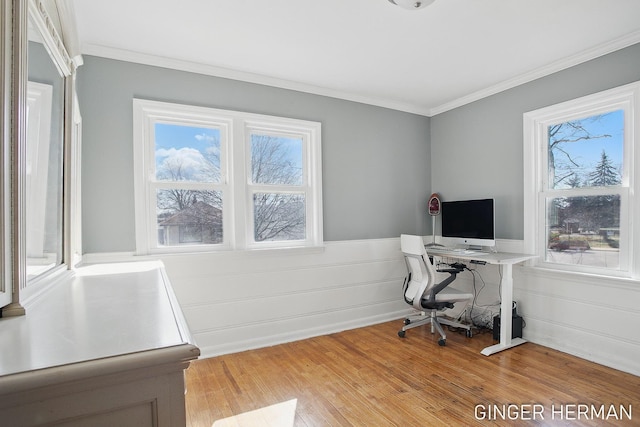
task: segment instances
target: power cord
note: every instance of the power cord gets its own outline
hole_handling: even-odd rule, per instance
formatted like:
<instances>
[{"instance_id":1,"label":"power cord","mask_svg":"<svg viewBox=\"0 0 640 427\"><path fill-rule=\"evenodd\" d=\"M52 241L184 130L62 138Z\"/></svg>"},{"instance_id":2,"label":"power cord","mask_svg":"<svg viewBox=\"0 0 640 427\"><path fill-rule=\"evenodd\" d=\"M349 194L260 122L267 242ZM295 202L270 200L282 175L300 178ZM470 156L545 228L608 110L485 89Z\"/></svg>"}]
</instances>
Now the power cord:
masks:
<instances>
[{"instance_id":1,"label":"power cord","mask_svg":"<svg viewBox=\"0 0 640 427\"><path fill-rule=\"evenodd\" d=\"M474 310L480 308L488 308L495 307L497 304L485 304L481 305L477 303L477 299L486 286L486 283L480 272L475 269L467 269L472 275L472 281L474 292L474 296L470 311L470 318L472 325L480 329L491 330L493 327L493 313L489 310L485 310L480 314L474 315ZM478 290L477 280L481 281L482 285Z\"/></svg>"}]
</instances>

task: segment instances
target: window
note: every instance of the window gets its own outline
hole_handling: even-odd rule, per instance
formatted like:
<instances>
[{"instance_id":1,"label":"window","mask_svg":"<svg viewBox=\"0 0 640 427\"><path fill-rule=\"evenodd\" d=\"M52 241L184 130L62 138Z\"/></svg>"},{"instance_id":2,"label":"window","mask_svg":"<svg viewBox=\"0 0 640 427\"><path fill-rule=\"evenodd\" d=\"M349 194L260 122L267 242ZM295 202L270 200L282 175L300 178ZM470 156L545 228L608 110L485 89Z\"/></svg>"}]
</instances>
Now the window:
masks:
<instances>
[{"instance_id":1,"label":"window","mask_svg":"<svg viewBox=\"0 0 640 427\"><path fill-rule=\"evenodd\" d=\"M168 252L201 250L317 246L322 238L320 123L136 99L134 103L134 131L136 191L136 236L138 253Z\"/></svg>"},{"instance_id":2,"label":"window","mask_svg":"<svg viewBox=\"0 0 640 427\"><path fill-rule=\"evenodd\" d=\"M525 245L529 251L539 256L539 265L550 268L636 278L638 267L631 254L639 247L639 229L633 227L633 212L640 212L638 197L634 197L634 188L639 188L637 174L640 167L638 153L634 152L639 109L640 84L636 83L524 114L525 226Z\"/></svg>"},{"instance_id":3,"label":"window","mask_svg":"<svg viewBox=\"0 0 640 427\"><path fill-rule=\"evenodd\" d=\"M255 242L302 240L306 239L306 195L304 188L303 148L306 144L302 136L273 133L266 129L248 127L251 179L249 185L253 218L253 238Z\"/></svg>"}]
</instances>

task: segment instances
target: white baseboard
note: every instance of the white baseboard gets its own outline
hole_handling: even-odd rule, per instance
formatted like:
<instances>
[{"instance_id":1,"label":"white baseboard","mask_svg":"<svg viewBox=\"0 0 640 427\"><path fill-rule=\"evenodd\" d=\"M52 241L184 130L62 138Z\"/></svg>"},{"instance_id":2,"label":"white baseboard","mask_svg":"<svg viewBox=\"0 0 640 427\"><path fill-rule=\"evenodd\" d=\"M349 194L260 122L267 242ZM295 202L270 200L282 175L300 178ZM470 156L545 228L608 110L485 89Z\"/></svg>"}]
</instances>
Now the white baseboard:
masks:
<instances>
[{"instance_id":1,"label":"white baseboard","mask_svg":"<svg viewBox=\"0 0 640 427\"><path fill-rule=\"evenodd\" d=\"M252 338L239 341L231 341L224 343L202 346L198 342L201 352L201 358L207 358L272 346L339 332L352 329L369 326L398 319L399 328L402 326L401 319L413 312L411 309L406 309L364 318L359 318L344 322L334 323L330 323L320 326L307 329L293 330L288 332Z\"/></svg>"},{"instance_id":2,"label":"white baseboard","mask_svg":"<svg viewBox=\"0 0 640 427\"><path fill-rule=\"evenodd\" d=\"M523 333L524 338L528 341L585 359L603 365L636 375L640 377L640 367L637 362L640 356L637 343L619 339L618 337L596 334L588 330L583 330L567 325L533 319L529 319Z\"/></svg>"}]
</instances>

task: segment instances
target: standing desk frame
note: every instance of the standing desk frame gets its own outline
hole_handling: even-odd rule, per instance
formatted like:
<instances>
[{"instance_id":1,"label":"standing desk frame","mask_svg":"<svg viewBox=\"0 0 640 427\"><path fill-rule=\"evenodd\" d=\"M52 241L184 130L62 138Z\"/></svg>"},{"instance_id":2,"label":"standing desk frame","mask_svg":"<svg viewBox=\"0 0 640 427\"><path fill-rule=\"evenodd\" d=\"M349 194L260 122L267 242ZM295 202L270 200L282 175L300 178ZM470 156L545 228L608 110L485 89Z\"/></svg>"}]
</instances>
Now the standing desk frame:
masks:
<instances>
[{"instance_id":1,"label":"standing desk frame","mask_svg":"<svg viewBox=\"0 0 640 427\"><path fill-rule=\"evenodd\" d=\"M482 255L472 254L432 252L426 247L427 253L432 256L452 258L462 260L473 260L499 266L502 270L501 280L500 284L501 288L501 305L500 312L501 316L500 339L499 343L485 348L480 353L487 356L522 344L527 341L522 338L512 338L512 314L513 292L513 265L535 258L536 256L527 254L500 252L483 252Z\"/></svg>"}]
</instances>

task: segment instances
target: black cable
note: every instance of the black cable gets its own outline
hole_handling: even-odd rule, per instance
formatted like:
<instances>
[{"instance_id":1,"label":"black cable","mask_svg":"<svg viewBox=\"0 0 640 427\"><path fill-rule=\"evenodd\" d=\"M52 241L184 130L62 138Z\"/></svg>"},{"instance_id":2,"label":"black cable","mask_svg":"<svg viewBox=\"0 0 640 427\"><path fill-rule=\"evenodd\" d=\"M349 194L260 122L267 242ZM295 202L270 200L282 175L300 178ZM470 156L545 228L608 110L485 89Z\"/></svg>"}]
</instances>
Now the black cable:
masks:
<instances>
[{"instance_id":1,"label":"black cable","mask_svg":"<svg viewBox=\"0 0 640 427\"><path fill-rule=\"evenodd\" d=\"M477 304L477 300L481 292L483 291L487 284L481 274L476 269L472 269L466 268L472 274L473 280L472 282L474 290L474 297L472 302L472 306L470 310L470 318L473 326L490 330L491 328L491 319L487 319L486 325L478 324L476 320L473 316L473 310L476 308L480 308L495 307L497 304L489 304L481 305ZM482 282L482 287L479 289L477 289L476 280L476 274L478 279ZM498 305L499 307L500 302L499 300ZM500 300L501 298L500 294L499 292Z\"/></svg>"}]
</instances>

